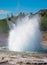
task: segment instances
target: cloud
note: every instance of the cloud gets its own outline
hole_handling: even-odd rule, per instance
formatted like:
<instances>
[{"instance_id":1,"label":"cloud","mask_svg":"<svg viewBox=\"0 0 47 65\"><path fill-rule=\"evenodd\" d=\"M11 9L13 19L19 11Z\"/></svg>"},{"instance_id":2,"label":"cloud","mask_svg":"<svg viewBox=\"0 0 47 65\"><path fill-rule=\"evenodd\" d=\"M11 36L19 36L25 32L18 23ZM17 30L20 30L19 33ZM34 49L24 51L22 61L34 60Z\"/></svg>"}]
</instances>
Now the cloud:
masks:
<instances>
[{"instance_id":1,"label":"cloud","mask_svg":"<svg viewBox=\"0 0 47 65\"><path fill-rule=\"evenodd\" d=\"M11 11L4 10L0 10L0 14L9 14L10 12Z\"/></svg>"}]
</instances>

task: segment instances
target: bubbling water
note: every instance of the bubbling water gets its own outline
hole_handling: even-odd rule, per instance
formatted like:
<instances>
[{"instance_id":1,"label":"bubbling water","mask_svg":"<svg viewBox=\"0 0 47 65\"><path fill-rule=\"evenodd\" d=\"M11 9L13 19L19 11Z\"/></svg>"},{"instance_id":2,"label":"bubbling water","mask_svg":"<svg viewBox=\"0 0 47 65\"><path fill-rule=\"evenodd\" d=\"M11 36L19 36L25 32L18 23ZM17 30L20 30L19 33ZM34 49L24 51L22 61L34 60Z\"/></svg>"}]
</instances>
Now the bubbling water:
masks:
<instances>
[{"instance_id":1,"label":"bubbling water","mask_svg":"<svg viewBox=\"0 0 47 65\"><path fill-rule=\"evenodd\" d=\"M39 28L40 28L39 22L40 23L40 16L38 15L32 16L30 19L28 15L20 19L20 18L17 19L17 21L15 20L15 23L10 23L9 26L12 29L9 31L9 38L8 38L8 47L10 51L17 51L17 52L35 52L35 51L39 51L41 47L41 44L40 43L41 43L41 33ZM9 20L8 23L9 23ZM16 22L18 22L16 23Z\"/></svg>"}]
</instances>

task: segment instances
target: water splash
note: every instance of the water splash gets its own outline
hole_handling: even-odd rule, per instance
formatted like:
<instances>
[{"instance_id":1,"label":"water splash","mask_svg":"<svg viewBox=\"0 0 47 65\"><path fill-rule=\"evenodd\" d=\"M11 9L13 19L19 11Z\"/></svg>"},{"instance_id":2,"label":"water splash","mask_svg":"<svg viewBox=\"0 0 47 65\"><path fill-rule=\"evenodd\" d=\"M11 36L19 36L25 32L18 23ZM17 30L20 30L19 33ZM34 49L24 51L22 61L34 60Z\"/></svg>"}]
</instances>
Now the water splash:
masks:
<instances>
[{"instance_id":1,"label":"water splash","mask_svg":"<svg viewBox=\"0 0 47 65\"><path fill-rule=\"evenodd\" d=\"M38 15L32 16L30 19L29 15L26 16L22 18L18 18L17 20L14 20L15 24L14 23L10 23L8 20L9 26L11 29L9 33L8 43L8 47L10 51L24 52L36 52L40 50L41 46L40 42L41 44L41 33L39 28L41 27L39 26L40 20L40 16Z\"/></svg>"}]
</instances>

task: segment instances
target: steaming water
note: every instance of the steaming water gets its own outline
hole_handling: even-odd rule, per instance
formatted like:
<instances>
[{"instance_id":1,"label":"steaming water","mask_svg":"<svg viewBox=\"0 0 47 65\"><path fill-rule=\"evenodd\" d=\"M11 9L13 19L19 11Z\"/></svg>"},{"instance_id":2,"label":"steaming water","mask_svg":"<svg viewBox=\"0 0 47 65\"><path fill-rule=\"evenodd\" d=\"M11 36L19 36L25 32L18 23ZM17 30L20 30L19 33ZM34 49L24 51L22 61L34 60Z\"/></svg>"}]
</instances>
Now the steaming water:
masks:
<instances>
[{"instance_id":1,"label":"steaming water","mask_svg":"<svg viewBox=\"0 0 47 65\"><path fill-rule=\"evenodd\" d=\"M9 26L11 29L9 33L9 41L8 39L9 43L8 41L8 47L10 51L24 52L36 52L40 51L41 45L41 33L39 27L40 29L40 24L39 26L40 20L40 16L38 15L32 16L34 17L29 18L29 15L28 15L23 18L18 18L17 21L15 19L15 24L13 23L9 24ZM10 23L9 20L8 23Z\"/></svg>"}]
</instances>

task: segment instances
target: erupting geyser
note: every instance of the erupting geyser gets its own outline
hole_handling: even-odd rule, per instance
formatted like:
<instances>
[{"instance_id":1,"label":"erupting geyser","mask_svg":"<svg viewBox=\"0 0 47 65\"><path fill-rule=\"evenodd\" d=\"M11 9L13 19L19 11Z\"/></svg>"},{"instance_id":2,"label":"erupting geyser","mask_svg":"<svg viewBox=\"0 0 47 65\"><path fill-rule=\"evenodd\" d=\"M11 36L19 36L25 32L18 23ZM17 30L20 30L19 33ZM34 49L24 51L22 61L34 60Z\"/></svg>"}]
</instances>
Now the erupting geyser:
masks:
<instances>
[{"instance_id":1,"label":"erupting geyser","mask_svg":"<svg viewBox=\"0 0 47 65\"><path fill-rule=\"evenodd\" d=\"M9 36L8 40L9 42L8 43L8 47L10 51L24 52L36 52L40 50L41 46L40 42L41 44L41 33L39 27L40 29L40 24L39 26L40 20L40 16L38 15L34 15L36 16L28 17L31 15L28 15L22 18L18 18L17 20L14 20L15 23L13 23L8 20L9 26L11 29L9 32Z\"/></svg>"}]
</instances>

